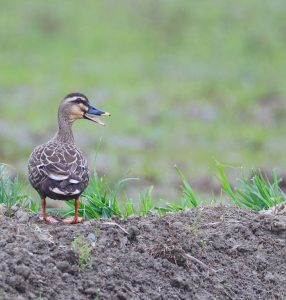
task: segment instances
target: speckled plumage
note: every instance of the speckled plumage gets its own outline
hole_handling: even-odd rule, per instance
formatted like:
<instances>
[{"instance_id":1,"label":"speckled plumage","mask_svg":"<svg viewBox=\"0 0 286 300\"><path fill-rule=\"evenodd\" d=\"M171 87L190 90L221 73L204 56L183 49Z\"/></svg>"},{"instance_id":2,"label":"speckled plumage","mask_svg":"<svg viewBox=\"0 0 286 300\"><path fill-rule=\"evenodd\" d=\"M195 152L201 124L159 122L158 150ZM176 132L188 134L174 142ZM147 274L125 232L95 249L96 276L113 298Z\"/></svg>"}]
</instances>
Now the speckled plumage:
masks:
<instances>
[{"instance_id":1,"label":"speckled plumage","mask_svg":"<svg viewBox=\"0 0 286 300\"><path fill-rule=\"evenodd\" d=\"M29 177L30 183L38 192L42 198L48 197L59 200L70 200L79 197L80 195L88 185L89 177L88 165L86 160L78 148L74 144L64 143L53 139L45 144L39 146L35 148L30 157L28 165Z\"/></svg>"}]
</instances>

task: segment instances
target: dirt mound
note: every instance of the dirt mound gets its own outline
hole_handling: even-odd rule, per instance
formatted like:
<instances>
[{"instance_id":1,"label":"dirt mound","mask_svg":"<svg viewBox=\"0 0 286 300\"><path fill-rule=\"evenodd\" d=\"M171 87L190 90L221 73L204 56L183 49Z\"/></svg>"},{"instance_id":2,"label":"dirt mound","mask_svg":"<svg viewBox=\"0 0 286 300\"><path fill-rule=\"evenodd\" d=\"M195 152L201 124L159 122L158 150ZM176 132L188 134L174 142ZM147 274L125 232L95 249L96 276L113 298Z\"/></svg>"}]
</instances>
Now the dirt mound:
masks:
<instances>
[{"instance_id":1,"label":"dirt mound","mask_svg":"<svg viewBox=\"0 0 286 300\"><path fill-rule=\"evenodd\" d=\"M0 299L149 299L286 299L286 217L262 215L229 207L208 207L175 214L168 214L161 218L155 215L151 215L145 218L134 217L124 221L116 220L100 220L89 221L79 225L51 225L40 223L36 217L31 217L27 223L14 218L0 217L1 232L0 237Z\"/></svg>"}]
</instances>

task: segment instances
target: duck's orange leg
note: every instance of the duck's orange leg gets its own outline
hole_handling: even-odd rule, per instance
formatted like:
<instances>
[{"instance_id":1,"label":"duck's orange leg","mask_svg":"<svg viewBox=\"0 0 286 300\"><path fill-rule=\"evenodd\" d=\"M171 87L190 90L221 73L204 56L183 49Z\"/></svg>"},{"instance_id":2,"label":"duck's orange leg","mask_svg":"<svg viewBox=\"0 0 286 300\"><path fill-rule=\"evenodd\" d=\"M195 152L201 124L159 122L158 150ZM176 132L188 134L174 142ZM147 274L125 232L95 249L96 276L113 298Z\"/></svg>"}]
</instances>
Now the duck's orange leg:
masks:
<instances>
[{"instance_id":1,"label":"duck's orange leg","mask_svg":"<svg viewBox=\"0 0 286 300\"><path fill-rule=\"evenodd\" d=\"M75 199L75 204L74 202L75 210L75 216L70 218L67 218L63 220L64 223L69 224L80 223L84 221L85 220L81 217L78 217L79 200L79 198Z\"/></svg>"},{"instance_id":2,"label":"duck's orange leg","mask_svg":"<svg viewBox=\"0 0 286 300\"><path fill-rule=\"evenodd\" d=\"M44 198L45 199L41 199L42 213L43 211L42 217L41 215L40 219L52 224L58 223L58 221L52 217L48 217L46 213L46 199Z\"/></svg>"}]
</instances>

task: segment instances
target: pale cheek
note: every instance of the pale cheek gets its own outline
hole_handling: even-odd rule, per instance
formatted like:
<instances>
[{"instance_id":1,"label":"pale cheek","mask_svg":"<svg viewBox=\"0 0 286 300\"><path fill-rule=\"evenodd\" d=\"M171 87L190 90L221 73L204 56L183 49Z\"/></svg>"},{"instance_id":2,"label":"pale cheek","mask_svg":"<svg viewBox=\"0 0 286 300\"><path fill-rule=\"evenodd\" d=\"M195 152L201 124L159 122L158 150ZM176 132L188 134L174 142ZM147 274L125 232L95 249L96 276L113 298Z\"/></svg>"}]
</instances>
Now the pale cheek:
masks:
<instances>
[{"instance_id":1,"label":"pale cheek","mask_svg":"<svg viewBox=\"0 0 286 300\"><path fill-rule=\"evenodd\" d=\"M83 111L87 112L88 108L84 105L81 103L79 104L81 111Z\"/></svg>"},{"instance_id":2,"label":"pale cheek","mask_svg":"<svg viewBox=\"0 0 286 300\"><path fill-rule=\"evenodd\" d=\"M71 117L72 120L75 120L83 118L83 114L72 114Z\"/></svg>"},{"instance_id":3,"label":"pale cheek","mask_svg":"<svg viewBox=\"0 0 286 300\"><path fill-rule=\"evenodd\" d=\"M74 120L83 118L83 112L77 107L73 107L75 108L72 108L70 116L71 120Z\"/></svg>"}]
</instances>

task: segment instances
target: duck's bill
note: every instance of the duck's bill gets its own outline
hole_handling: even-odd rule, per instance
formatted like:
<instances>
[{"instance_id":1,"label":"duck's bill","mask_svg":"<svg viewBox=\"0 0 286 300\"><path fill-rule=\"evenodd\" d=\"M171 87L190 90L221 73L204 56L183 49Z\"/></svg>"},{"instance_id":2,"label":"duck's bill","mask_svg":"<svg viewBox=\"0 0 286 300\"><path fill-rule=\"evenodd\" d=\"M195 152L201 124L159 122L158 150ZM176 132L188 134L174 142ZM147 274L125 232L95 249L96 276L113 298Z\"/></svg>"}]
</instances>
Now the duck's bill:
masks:
<instances>
[{"instance_id":1,"label":"duck's bill","mask_svg":"<svg viewBox=\"0 0 286 300\"><path fill-rule=\"evenodd\" d=\"M90 120L99 124L103 126L106 124L99 119L94 116L110 116L110 113L102 111L91 106L89 106L88 111L84 114L84 118Z\"/></svg>"}]
</instances>

